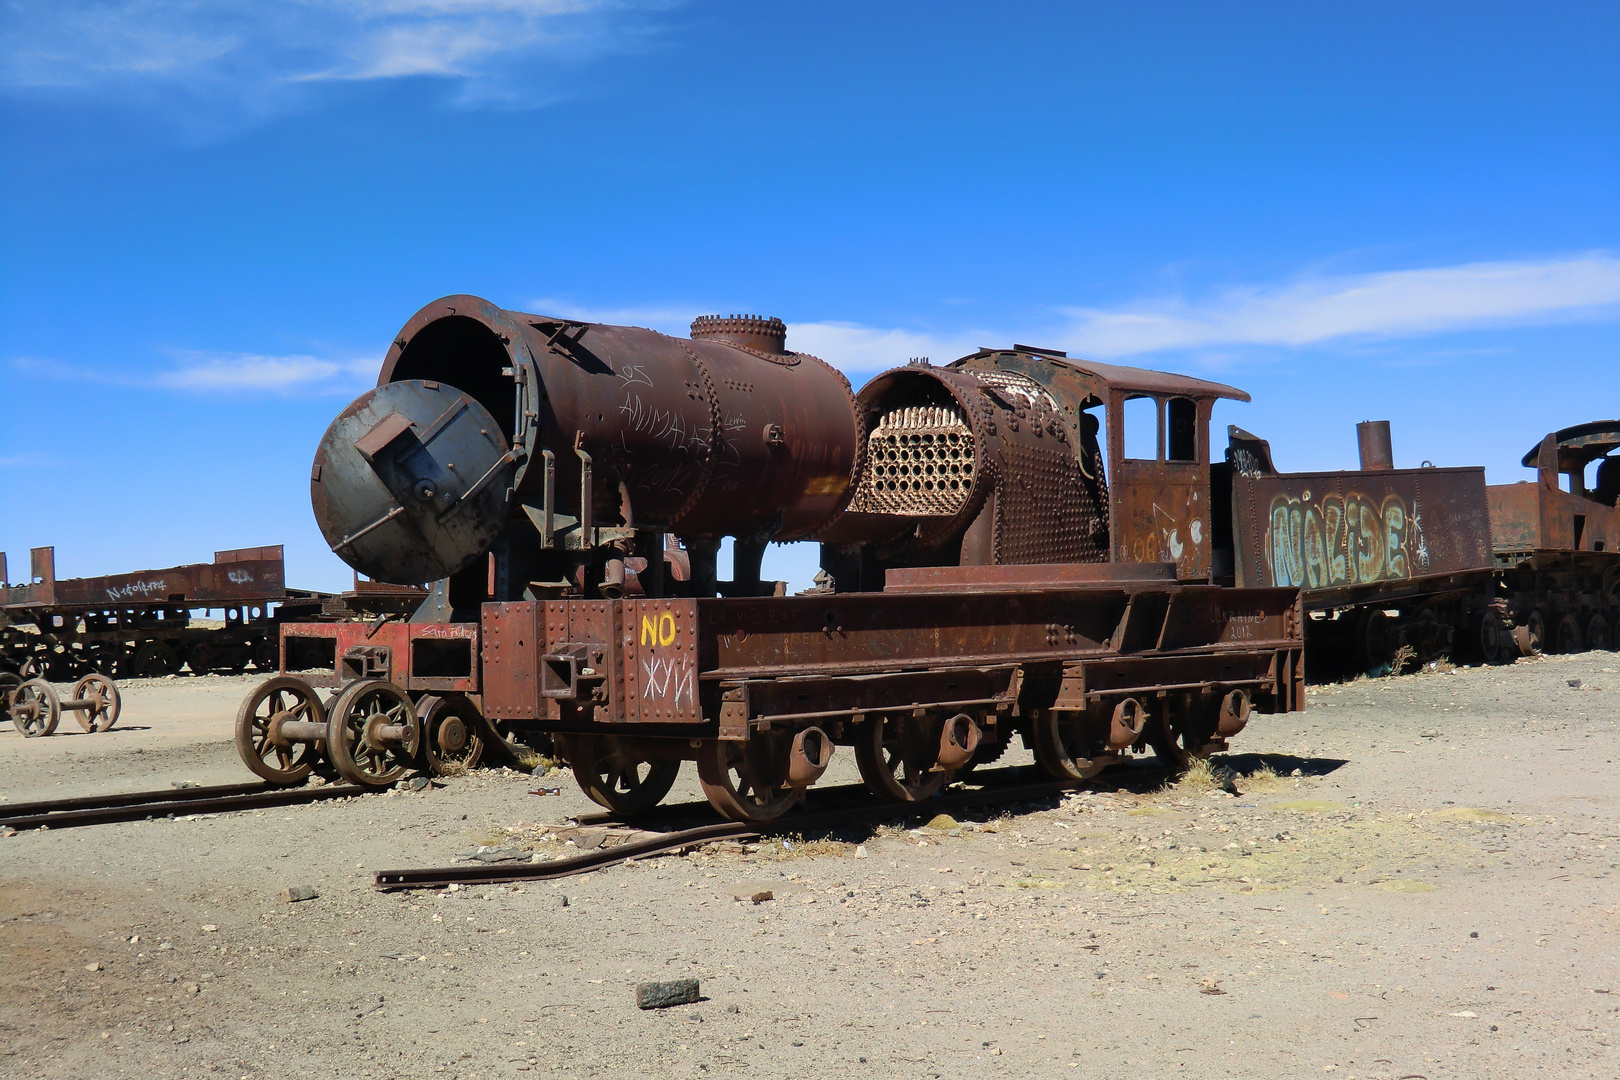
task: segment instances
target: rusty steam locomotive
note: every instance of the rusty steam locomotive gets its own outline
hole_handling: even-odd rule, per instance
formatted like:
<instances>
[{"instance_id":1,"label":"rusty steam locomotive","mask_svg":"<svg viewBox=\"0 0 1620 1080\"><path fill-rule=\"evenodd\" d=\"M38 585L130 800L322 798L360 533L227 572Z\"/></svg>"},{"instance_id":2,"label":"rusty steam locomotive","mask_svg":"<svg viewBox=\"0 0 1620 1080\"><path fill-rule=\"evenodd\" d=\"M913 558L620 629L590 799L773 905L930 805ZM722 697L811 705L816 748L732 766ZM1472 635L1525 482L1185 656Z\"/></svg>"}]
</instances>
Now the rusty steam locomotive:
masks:
<instances>
[{"instance_id":1,"label":"rusty steam locomotive","mask_svg":"<svg viewBox=\"0 0 1620 1080\"><path fill-rule=\"evenodd\" d=\"M408 621L283 623L281 674L253 690L238 715L237 746L248 766L271 781L297 782L323 759L354 783L389 784L424 758L433 769L472 758L491 733L554 741L594 800L623 814L655 806L690 759L717 810L742 821L777 818L823 773L836 746L852 747L865 782L880 797L917 801L1019 737L1054 776L1080 779L1149 747L1175 765L1225 747L1251 714L1302 709L1304 632L1350 635L1369 656L1430 635L1494 658L1540 614L1544 633L1553 593L1593 640L1614 612L1613 572L1581 561L1601 532L1611 550L1620 530L1591 497L1538 486L1535 514L1517 492L1487 494L1481 469L1389 469L1387 428L1366 430L1363 471L1305 476L1275 473L1266 443L1233 428L1223 462L1213 461L1208 428L1214 401L1248 395L1215 382L1081 361L1030 346L981 351L941 368L918 362L882 374L859 392L823 360L788 350L779 319L698 318L689 337L505 311L469 295L427 305L395 337L376 386L347 407L324 435L311 470L311 499L325 539L353 568L378 580L431 588ZM760 575L767 543L818 540L824 568L815 591L790 597ZM1489 533L1498 501L1526 521L1510 587ZM1538 453L1566 472L1614 446L1558 432ZM1125 403L1150 401L1154 456L1126 457ZM1566 495L1594 508L1571 545L1545 506ZM717 578L721 538L734 537L733 576Z\"/></svg>"}]
</instances>

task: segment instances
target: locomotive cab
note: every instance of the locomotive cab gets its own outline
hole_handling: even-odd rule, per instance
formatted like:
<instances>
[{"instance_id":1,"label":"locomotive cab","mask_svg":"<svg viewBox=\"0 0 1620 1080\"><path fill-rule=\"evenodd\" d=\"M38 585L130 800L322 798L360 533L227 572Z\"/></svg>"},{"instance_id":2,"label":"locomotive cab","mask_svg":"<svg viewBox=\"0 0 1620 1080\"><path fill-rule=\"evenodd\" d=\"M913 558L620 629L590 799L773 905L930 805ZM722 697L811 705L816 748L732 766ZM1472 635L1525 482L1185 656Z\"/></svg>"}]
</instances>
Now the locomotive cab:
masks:
<instances>
[{"instance_id":1,"label":"locomotive cab","mask_svg":"<svg viewBox=\"0 0 1620 1080\"><path fill-rule=\"evenodd\" d=\"M1209 428L1214 402L1222 398L1247 402L1251 397L1240 388L1179 375L1073 359L1062 352L1019 345L1009 352L984 350L957 363L966 368L1017 372L1040 384L1062 403L1074 430L1083 468L1095 469L1108 494L1106 556L1100 562L1174 565L1177 579L1206 581L1217 573L1216 531L1213 527Z\"/></svg>"}]
</instances>

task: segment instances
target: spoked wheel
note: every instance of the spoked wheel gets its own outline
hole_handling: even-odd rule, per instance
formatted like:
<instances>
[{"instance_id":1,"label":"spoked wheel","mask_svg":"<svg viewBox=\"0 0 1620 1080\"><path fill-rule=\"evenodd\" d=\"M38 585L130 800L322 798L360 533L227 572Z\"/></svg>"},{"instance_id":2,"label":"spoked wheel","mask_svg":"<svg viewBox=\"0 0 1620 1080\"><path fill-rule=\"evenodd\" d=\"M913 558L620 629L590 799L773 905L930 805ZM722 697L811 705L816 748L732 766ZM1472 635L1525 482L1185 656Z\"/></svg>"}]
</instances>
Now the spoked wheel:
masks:
<instances>
[{"instance_id":1,"label":"spoked wheel","mask_svg":"<svg viewBox=\"0 0 1620 1080\"><path fill-rule=\"evenodd\" d=\"M320 743L306 741L291 741L283 737L282 726L289 722L308 723L325 727L328 721L327 710L314 689L296 677L281 676L267 680L252 691L239 708L235 729L235 745L244 764L257 775L274 784L293 785L304 780L321 757Z\"/></svg>"},{"instance_id":2,"label":"spoked wheel","mask_svg":"<svg viewBox=\"0 0 1620 1080\"><path fill-rule=\"evenodd\" d=\"M935 768L939 752L941 722L935 719L869 717L855 734L855 753L860 774L870 790L877 796L899 802L916 802L932 797L951 777L951 772Z\"/></svg>"},{"instance_id":3,"label":"spoked wheel","mask_svg":"<svg viewBox=\"0 0 1620 1080\"><path fill-rule=\"evenodd\" d=\"M181 661L171 646L161 641L148 641L137 648L131 661L131 671L134 676L155 678L164 676L177 672Z\"/></svg>"},{"instance_id":4,"label":"spoked wheel","mask_svg":"<svg viewBox=\"0 0 1620 1080\"><path fill-rule=\"evenodd\" d=\"M1581 652L1584 648L1581 630L1579 622L1573 614L1566 614L1558 620L1555 639L1555 651L1560 654L1571 654Z\"/></svg>"},{"instance_id":5,"label":"spoked wheel","mask_svg":"<svg viewBox=\"0 0 1620 1080\"><path fill-rule=\"evenodd\" d=\"M121 695L112 680L98 672L84 677L77 682L73 691L73 698L91 703L76 711L76 717L86 732L103 732L112 727L119 717L121 710Z\"/></svg>"},{"instance_id":6,"label":"spoked wheel","mask_svg":"<svg viewBox=\"0 0 1620 1080\"><path fill-rule=\"evenodd\" d=\"M1062 780L1080 780L1094 778L1115 760L1112 755L1095 757L1091 755L1086 732L1087 714L1081 711L1048 709L1042 712L1034 721L1034 752L1037 761L1048 774Z\"/></svg>"},{"instance_id":7,"label":"spoked wheel","mask_svg":"<svg viewBox=\"0 0 1620 1080\"><path fill-rule=\"evenodd\" d=\"M1614 649L1614 642L1611 636L1612 632L1610 625L1602 615L1593 615L1588 622L1586 632L1586 645L1588 649L1606 651Z\"/></svg>"},{"instance_id":8,"label":"spoked wheel","mask_svg":"<svg viewBox=\"0 0 1620 1080\"><path fill-rule=\"evenodd\" d=\"M1521 655L1527 657L1541 654L1546 644L1546 621L1540 610L1531 610L1524 618L1523 622L1514 628L1512 634L1514 642Z\"/></svg>"},{"instance_id":9,"label":"spoked wheel","mask_svg":"<svg viewBox=\"0 0 1620 1080\"><path fill-rule=\"evenodd\" d=\"M421 724L408 695L393 683L378 679L356 681L344 690L333 704L328 722L327 751L332 763L342 778L357 785L376 788L391 785L414 769L421 740Z\"/></svg>"},{"instance_id":10,"label":"spoked wheel","mask_svg":"<svg viewBox=\"0 0 1620 1080\"><path fill-rule=\"evenodd\" d=\"M1364 671L1373 669L1390 662L1394 656L1398 642L1395 621L1383 609L1367 608L1358 613L1355 629L1355 642L1358 661Z\"/></svg>"},{"instance_id":11,"label":"spoked wheel","mask_svg":"<svg viewBox=\"0 0 1620 1080\"><path fill-rule=\"evenodd\" d=\"M31 738L51 735L56 730L60 717L60 701L52 685L42 679L30 679L21 683L13 694L10 712L13 724L24 737Z\"/></svg>"},{"instance_id":12,"label":"spoked wheel","mask_svg":"<svg viewBox=\"0 0 1620 1080\"><path fill-rule=\"evenodd\" d=\"M417 702L417 711L422 727L425 756L430 770L435 775L458 774L476 767L484 753L486 723L471 702L459 695L427 695Z\"/></svg>"},{"instance_id":13,"label":"spoked wheel","mask_svg":"<svg viewBox=\"0 0 1620 1080\"><path fill-rule=\"evenodd\" d=\"M194 646L188 655L186 663L194 675L205 675L221 666L219 659L212 647L205 643Z\"/></svg>"},{"instance_id":14,"label":"spoked wheel","mask_svg":"<svg viewBox=\"0 0 1620 1080\"><path fill-rule=\"evenodd\" d=\"M624 740L614 736L584 735L573 738L566 755L581 788L594 802L616 813L627 816L645 813L657 805L668 793L677 777L681 764L679 760L645 760L627 750Z\"/></svg>"},{"instance_id":15,"label":"spoked wheel","mask_svg":"<svg viewBox=\"0 0 1620 1080\"><path fill-rule=\"evenodd\" d=\"M705 741L698 758L699 777L706 796L717 811L731 820L754 822L772 821L781 816L802 797L804 789L786 786L789 743L784 735L759 731L743 741L713 739Z\"/></svg>"},{"instance_id":16,"label":"spoked wheel","mask_svg":"<svg viewBox=\"0 0 1620 1080\"><path fill-rule=\"evenodd\" d=\"M1168 701L1162 703L1160 708L1151 711L1146 721L1145 733L1157 756L1176 774L1184 773L1195 760L1208 757L1210 752L1204 748L1214 739L1216 729L1211 704L1196 699L1173 704Z\"/></svg>"}]
</instances>

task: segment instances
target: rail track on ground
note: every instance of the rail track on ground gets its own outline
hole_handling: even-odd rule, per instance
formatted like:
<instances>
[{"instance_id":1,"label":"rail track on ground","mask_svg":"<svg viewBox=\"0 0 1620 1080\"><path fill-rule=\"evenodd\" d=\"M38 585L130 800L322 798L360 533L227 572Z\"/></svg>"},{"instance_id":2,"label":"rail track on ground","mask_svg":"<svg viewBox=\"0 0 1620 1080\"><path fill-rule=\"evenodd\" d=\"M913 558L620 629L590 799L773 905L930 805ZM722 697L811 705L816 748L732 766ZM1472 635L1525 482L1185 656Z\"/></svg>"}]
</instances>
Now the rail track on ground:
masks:
<instances>
[{"instance_id":1,"label":"rail track on ground","mask_svg":"<svg viewBox=\"0 0 1620 1080\"><path fill-rule=\"evenodd\" d=\"M0 805L0 829L54 829L280 807L366 795L366 789L344 784L292 788L276 787L262 782L189 788L171 788Z\"/></svg>"},{"instance_id":2,"label":"rail track on ground","mask_svg":"<svg viewBox=\"0 0 1620 1080\"><path fill-rule=\"evenodd\" d=\"M572 820L579 826L629 825L654 834L637 836L611 847L603 846L575 856L538 863L501 863L376 871L374 887L387 891L553 880L586 873L622 863L726 840L739 841L789 834L808 835L852 827L881 824L898 819L933 816L953 810L1040 801L1095 785L1094 780L1049 780L1021 782L1031 769L1016 766L990 771L976 778L982 786L944 792L917 802L874 802L863 784L844 785L818 792L821 801L834 804L830 809L791 813L769 823L719 821L666 830L648 829L649 818L628 819L609 813L580 815ZM673 824L713 814L706 802L660 807L655 820ZM1156 761L1114 770L1111 779L1167 772Z\"/></svg>"}]
</instances>

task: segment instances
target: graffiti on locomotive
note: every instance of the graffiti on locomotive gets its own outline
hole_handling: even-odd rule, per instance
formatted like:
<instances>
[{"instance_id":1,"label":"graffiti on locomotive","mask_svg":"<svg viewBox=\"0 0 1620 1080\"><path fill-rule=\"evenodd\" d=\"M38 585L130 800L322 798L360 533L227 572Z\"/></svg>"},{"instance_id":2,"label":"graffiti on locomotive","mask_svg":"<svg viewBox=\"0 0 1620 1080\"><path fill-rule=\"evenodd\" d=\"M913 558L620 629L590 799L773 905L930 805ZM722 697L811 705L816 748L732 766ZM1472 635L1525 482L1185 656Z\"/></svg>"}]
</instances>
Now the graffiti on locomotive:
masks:
<instances>
[{"instance_id":1,"label":"graffiti on locomotive","mask_svg":"<svg viewBox=\"0 0 1620 1080\"><path fill-rule=\"evenodd\" d=\"M1355 491L1343 497L1331 493L1312 503L1309 490L1300 496L1278 495L1272 501L1264 547L1273 583L1278 586L1302 586L1313 589L1390 580L1405 580L1428 569L1429 558L1419 516L1410 511L1403 496L1390 492L1381 498Z\"/></svg>"}]
</instances>

